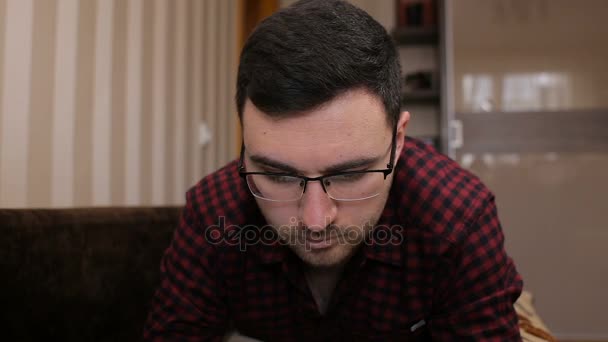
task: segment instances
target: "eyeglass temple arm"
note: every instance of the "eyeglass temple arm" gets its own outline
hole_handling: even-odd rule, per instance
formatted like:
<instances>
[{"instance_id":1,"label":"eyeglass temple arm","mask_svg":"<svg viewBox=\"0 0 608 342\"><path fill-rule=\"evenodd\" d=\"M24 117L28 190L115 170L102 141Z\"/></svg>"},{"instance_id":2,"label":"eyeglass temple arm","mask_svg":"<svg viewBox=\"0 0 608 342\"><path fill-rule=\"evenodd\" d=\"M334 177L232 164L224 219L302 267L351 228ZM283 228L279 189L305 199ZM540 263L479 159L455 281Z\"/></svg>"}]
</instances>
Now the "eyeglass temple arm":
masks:
<instances>
[{"instance_id":1,"label":"eyeglass temple arm","mask_svg":"<svg viewBox=\"0 0 608 342\"><path fill-rule=\"evenodd\" d=\"M394 124L393 131L392 143L391 148L391 153L389 163L387 164L387 168L389 169L393 169L396 150L397 129L397 124Z\"/></svg>"},{"instance_id":2,"label":"eyeglass temple arm","mask_svg":"<svg viewBox=\"0 0 608 342\"><path fill-rule=\"evenodd\" d=\"M244 149L245 151L244 140L241 145L239 160L238 165L237 167L238 171L244 171Z\"/></svg>"}]
</instances>

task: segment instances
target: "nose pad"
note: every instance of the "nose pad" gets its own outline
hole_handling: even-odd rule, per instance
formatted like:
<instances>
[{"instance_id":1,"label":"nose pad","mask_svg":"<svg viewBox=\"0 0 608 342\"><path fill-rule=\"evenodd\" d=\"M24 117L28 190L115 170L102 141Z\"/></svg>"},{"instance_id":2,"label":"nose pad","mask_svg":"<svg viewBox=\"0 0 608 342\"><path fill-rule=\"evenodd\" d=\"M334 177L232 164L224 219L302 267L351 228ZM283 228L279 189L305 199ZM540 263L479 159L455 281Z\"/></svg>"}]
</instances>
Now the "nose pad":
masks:
<instances>
[{"instance_id":1,"label":"nose pad","mask_svg":"<svg viewBox=\"0 0 608 342\"><path fill-rule=\"evenodd\" d=\"M303 197L307 197L307 193L310 196L319 196L315 193L318 193L323 196L328 197L328 195L324 185L320 183L323 181L307 181L305 185ZM313 187L312 191L306 191L311 187Z\"/></svg>"},{"instance_id":2,"label":"nose pad","mask_svg":"<svg viewBox=\"0 0 608 342\"><path fill-rule=\"evenodd\" d=\"M304 182L304 187L303 192L305 195L308 185L311 183L317 183L317 181L306 181L308 182ZM324 180L319 180L318 182L320 185L323 191L327 194L327 190L324 183L323 184Z\"/></svg>"}]
</instances>

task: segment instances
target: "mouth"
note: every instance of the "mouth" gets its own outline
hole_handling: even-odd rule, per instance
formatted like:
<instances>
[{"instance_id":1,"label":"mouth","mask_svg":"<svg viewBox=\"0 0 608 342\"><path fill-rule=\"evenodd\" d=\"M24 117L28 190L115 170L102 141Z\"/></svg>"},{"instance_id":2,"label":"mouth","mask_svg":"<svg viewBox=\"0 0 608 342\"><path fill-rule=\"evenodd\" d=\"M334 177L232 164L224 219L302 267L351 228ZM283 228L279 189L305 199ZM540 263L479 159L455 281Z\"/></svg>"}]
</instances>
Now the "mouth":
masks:
<instances>
[{"instance_id":1,"label":"mouth","mask_svg":"<svg viewBox=\"0 0 608 342\"><path fill-rule=\"evenodd\" d=\"M306 246L313 250L320 250L329 248L334 245L334 243L335 239L331 238L323 239L317 239L307 238L306 241Z\"/></svg>"}]
</instances>

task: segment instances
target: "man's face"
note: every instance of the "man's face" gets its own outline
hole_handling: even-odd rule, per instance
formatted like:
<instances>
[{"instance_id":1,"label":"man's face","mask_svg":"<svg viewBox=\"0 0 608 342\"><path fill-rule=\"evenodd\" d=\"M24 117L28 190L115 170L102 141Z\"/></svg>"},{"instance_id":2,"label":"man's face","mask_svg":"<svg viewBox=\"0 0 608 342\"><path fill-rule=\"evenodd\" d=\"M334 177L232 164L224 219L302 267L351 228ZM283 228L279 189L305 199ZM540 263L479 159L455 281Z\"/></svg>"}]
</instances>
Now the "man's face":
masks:
<instances>
[{"instance_id":1,"label":"man's face","mask_svg":"<svg viewBox=\"0 0 608 342\"><path fill-rule=\"evenodd\" d=\"M291 117L276 119L266 115L258 109L248 100L245 105L243 115L243 133L245 148L245 164L248 172L291 172L279 165L287 166L302 175L310 177L325 175L327 170L339 164L366 159L370 161L366 164L340 171L385 169L390 159L390 148L392 140L392 128L388 125L383 105L379 97L359 89L349 91L316 109ZM257 203L267 221L278 233L283 240L290 241L289 246L304 262L313 267L330 267L346 261L354 252L379 218L386 202L392 179L392 174L382 183L379 196L359 201L339 201L331 199L324 191L320 182L309 182L301 200L288 202L274 202L256 198Z\"/></svg>"}]
</instances>

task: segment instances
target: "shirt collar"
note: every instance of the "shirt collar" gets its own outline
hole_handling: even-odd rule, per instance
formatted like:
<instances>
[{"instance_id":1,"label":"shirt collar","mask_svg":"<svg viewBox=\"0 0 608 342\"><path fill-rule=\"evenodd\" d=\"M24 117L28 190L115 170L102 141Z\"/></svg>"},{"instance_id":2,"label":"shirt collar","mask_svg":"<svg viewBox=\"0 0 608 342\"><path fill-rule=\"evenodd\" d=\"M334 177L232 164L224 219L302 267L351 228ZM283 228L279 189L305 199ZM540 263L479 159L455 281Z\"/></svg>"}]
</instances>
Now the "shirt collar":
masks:
<instances>
[{"instance_id":1,"label":"shirt collar","mask_svg":"<svg viewBox=\"0 0 608 342\"><path fill-rule=\"evenodd\" d=\"M396 242L382 242L372 241L369 244L366 240L363 250L365 255L367 259L375 260L383 263L390 264L396 266L402 266L402 251L401 244Z\"/></svg>"},{"instance_id":2,"label":"shirt collar","mask_svg":"<svg viewBox=\"0 0 608 342\"><path fill-rule=\"evenodd\" d=\"M405 242L405 227L395 220L395 216L392 207L391 198L389 197L388 201L383 213L371 234L367 238L364 242L363 250L366 258L389 264L396 266L402 266L403 256L403 245Z\"/></svg>"},{"instance_id":3,"label":"shirt collar","mask_svg":"<svg viewBox=\"0 0 608 342\"><path fill-rule=\"evenodd\" d=\"M288 251L288 247L283 244L279 242L275 242L272 244L261 244L255 247L255 253L261 263L266 264L272 264L281 262L286 259Z\"/></svg>"}]
</instances>

